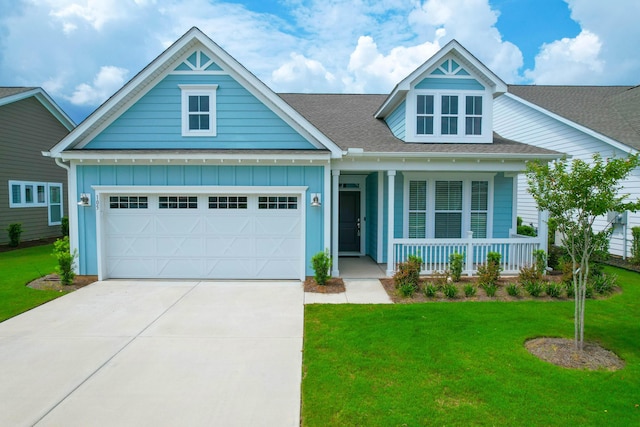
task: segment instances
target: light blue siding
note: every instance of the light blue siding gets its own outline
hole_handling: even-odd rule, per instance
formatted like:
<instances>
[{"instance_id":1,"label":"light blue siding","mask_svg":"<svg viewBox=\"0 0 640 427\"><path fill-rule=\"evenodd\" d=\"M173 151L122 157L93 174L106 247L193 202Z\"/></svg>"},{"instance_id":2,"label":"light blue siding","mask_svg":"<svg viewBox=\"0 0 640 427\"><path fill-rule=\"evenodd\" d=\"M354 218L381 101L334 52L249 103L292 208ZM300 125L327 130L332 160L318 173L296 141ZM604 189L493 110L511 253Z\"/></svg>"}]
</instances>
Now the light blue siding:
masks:
<instances>
[{"instance_id":1,"label":"light blue siding","mask_svg":"<svg viewBox=\"0 0 640 427\"><path fill-rule=\"evenodd\" d=\"M216 186L222 185L237 186L308 186L307 192L325 194L324 183L324 166L227 166L155 165L151 166L133 165L127 166L97 165L89 166L79 165L77 169L77 184L76 199L83 193L91 193L94 201L95 195L91 187L95 185L118 185L129 186L133 185ZM96 224L96 209L76 207L78 211L79 233L79 263L80 275L97 275ZM311 208L307 207L305 223L306 229L306 252L305 257L306 275L313 275L310 265L310 257L325 248L324 236L324 209ZM301 203L308 203L308 196Z\"/></svg>"},{"instance_id":2,"label":"light blue siding","mask_svg":"<svg viewBox=\"0 0 640 427\"><path fill-rule=\"evenodd\" d=\"M513 177L504 177L504 173L498 173L494 179L494 199L493 222L493 238L505 238L509 237L509 231L512 227L513 209Z\"/></svg>"},{"instance_id":3,"label":"light blue siding","mask_svg":"<svg viewBox=\"0 0 640 427\"><path fill-rule=\"evenodd\" d=\"M91 141L85 148L92 149L314 149L315 147L237 82L228 75L206 75L174 74L166 77ZM180 84L218 84L216 93L217 135L206 137L182 137L181 96Z\"/></svg>"},{"instance_id":4,"label":"light blue siding","mask_svg":"<svg viewBox=\"0 0 640 427\"><path fill-rule=\"evenodd\" d=\"M404 140L405 138L405 124L406 102L404 101L390 114L385 119L385 120L391 131L397 138Z\"/></svg>"},{"instance_id":5,"label":"light blue siding","mask_svg":"<svg viewBox=\"0 0 640 427\"><path fill-rule=\"evenodd\" d=\"M416 84L416 89L427 89L450 90L475 90L482 91L486 88L476 80L472 78L450 78L440 77L436 78L428 77Z\"/></svg>"}]
</instances>

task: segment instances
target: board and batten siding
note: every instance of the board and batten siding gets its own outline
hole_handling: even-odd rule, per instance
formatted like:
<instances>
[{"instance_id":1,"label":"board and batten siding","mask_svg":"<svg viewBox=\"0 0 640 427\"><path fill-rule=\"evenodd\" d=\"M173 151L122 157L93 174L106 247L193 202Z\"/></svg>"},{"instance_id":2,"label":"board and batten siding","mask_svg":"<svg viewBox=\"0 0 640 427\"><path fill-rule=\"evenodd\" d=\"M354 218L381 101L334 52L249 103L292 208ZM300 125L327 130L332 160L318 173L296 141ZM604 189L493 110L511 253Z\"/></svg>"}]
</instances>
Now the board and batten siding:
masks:
<instances>
[{"instance_id":1,"label":"board and batten siding","mask_svg":"<svg viewBox=\"0 0 640 427\"><path fill-rule=\"evenodd\" d=\"M494 100L494 130L503 137L544 148L569 154L574 159L579 159L590 162L594 153L599 153L604 157L611 156L626 157L627 153L615 148L599 139L578 130L528 106L521 103L514 99L503 96ZM517 214L523 219L523 223L537 226L538 214L536 203L527 190L526 176L522 173L518 178L518 193ZM626 237L620 228L615 230L610 242L610 253L623 256L624 239L627 238L627 255L630 256L631 226L640 226L640 213L628 213L628 228ZM624 184L624 193L630 194L632 199L638 199L640 195L640 171L635 171L632 175ZM608 224L605 217L594 222L594 228L599 231Z\"/></svg>"},{"instance_id":2,"label":"board and batten siding","mask_svg":"<svg viewBox=\"0 0 640 427\"><path fill-rule=\"evenodd\" d=\"M513 193L514 177L505 177L504 173L499 173L494 178L493 216L493 238L507 238L511 236L509 232L513 227Z\"/></svg>"},{"instance_id":3,"label":"board and batten siding","mask_svg":"<svg viewBox=\"0 0 640 427\"><path fill-rule=\"evenodd\" d=\"M77 165L76 169L77 177L77 197L82 193L91 193L94 201L96 196L91 186L99 185L146 186L308 186L307 193L317 193L326 194L324 187L324 166L265 166L171 165ZM78 208L79 250L79 274L92 275L97 274L96 207L90 208ZM310 265L310 256L324 249L324 209L316 209L306 208L306 252L305 257L306 275L313 275ZM308 203L308 196L304 199L299 203Z\"/></svg>"},{"instance_id":4,"label":"board and batten siding","mask_svg":"<svg viewBox=\"0 0 640 427\"><path fill-rule=\"evenodd\" d=\"M204 75L170 74L144 95L126 111L84 147L88 149L314 149L314 146L229 75ZM179 85L214 85L218 85L215 98L217 136L182 137L182 129L181 90Z\"/></svg>"},{"instance_id":5,"label":"board and batten siding","mask_svg":"<svg viewBox=\"0 0 640 427\"><path fill-rule=\"evenodd\" d=\"M67 171L55 164L54 159L42 156L42 151L47 151L70 132L33 96L0 107L0 244L6 244L9 240L6 231L7 226L12 223L21 223L23 230L20 240L25 241L61 236L60 225L48 226L48 207L31 207L9 208L9 180L59 183L63 184L63 214L67 216Z\"/></svg>"}]
</instances>

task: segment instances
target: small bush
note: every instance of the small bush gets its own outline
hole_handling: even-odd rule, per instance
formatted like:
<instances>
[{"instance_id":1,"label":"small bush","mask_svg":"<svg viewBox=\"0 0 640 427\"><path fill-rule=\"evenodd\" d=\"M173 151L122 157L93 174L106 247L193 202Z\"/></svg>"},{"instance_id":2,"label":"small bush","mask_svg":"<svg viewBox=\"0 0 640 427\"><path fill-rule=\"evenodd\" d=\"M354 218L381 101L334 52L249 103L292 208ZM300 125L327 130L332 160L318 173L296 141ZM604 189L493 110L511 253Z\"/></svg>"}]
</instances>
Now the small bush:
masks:
<instances>
[{"instance_id":1,"label":"small bush","mask_svg":"<svg viewBox=\"0 0 640 427\"><path fill-rule=\"evenodd\" d=\"M317 284L322 286L326 285L326 283L331 276L330 272L332 265L332 261L328 249L323 252L319 252L314 255L311 259L312 267L314 271L314 278Z\"/></svg>"},{"instance_id":2,"label":"small bush","mask_svg":"<svg viewBox=\"0 0 640 427\"><path fill-rule=\"evenodd\" d=\"M565 285L565 290L568 298L572 298L575 297L575 291L574 286L572 282L566 283L563 281L564 287Z\"/></svg>"},{"instance_id":3,"label":"small bush","mask_svg":"<svg viewBox=\"0 0 640 427\"><path fill-rule=\"evenodd\" d=\"M434 282L439 289L442 289L449 281L450 273L446 270L441 272L435 271L431 274L434 281Z\"/></svg>"},{"instance_id":4,"label":"small bush","mask_svg":"<svg viewBox=\"0 0 640 427\"><path fill-rule=\"evenodd\" d=\"M458 293L458 289L456 285L449 283L451 284L446 284L443 289L443 292L446 297L452 299L456 298Z\"/></svg>"},{"instance_id":5,"label":"small bush","mask_svg":"<svg viewBox=\"0 0 640 427\"><path fill-rule=\"evenodd\" d=\"M397 288L400 295L404 297L412 297L416 291L416 286L410 283L401 283Z\"/></svg>"},{"instance_id":6,"label":"small bush","mask_svg":"<svg viewBox=\"0 0 640 427\"><path fill-rule=\"evenodd\" d=\"M572 262L569 260L565 260L567 261L561 261L560 265L562 273L562 280L561 278L562 283L569 285L570 283L572 286L573 280L573 274L574 270Z\"/></svg>"},{"instance_id":7,"label":"small bush","mask_svg":"<svg viewBox=\"0 0 640 427\"><path fill-rule=\"evenodd\" d=\"M451 276L454 282L458 282L461 278L465 255L464 254L452 253L449 260L450 262Z\"/></svg>"},{"instance_id":8,"label":"small bush","mask_svg":"<svg viewBox=\"0 0 640 427\"><path fill-rule=\"evenodd\" d=\"M594 296L594 287L592 284L588 283L587 283L585 291L585 298L590 299L592 299Z\"/></svg>"},{"instance_id":9,"label":"small bush","mask_svg":"<svg viewBox=\"0 0 640 427\"><path fill-rule=\"evenodd\" d=\"M523 285L527 283L539 281L541 277L535 266L523 266L520 271L518 278L519 283Z\"/></svg>"},{"instance_id":10,"label":"small bush","mask_svg":"<svg viewBox=\"0 0 640 427\"><path fill-rule=\"evenodd\" d=\"M563 291L563 287L561 284L549 282L546 286L545 289L545 293L549 296L554 298L558 298L561 297Z\"/></svg>"},{"instance_id":11,"label":"small bush","mask_svg":"<svg viewBox=\"0 0 640 427\"><path fill-rule=\"evenodd\" d=\"M540 249L534 251L533 254L535 261L535 268L537 272L541 277L546 275L547 260L547 256L544 250Z\"/></svg>"},{"instance_id":12,"label":"small bush","mask_svg":"<svg viewBox=\"0 0 640 427\"><path fill-rule=\"evenodd\" d=\"M74 267L75 269L75 259L77 256L77 250L74 250L71 254L69 237L67 236L54 242L54 250L53 255L56 257L58 264L55 269L58 274L63 285L67 285L72 284L75 276Z\"/></svg>"},{"instance_id":13,"label":"small bush","mask_svg":"<svg viewBox=\"0 0 640 427\"><path fill-rule=\"evenodd\" d=\"M524 288L529 295L533 297L538 297L542 294L544 290L544 286L542 282L538 281L531 281L524 284L523 285Z\"/></svg>"},{"instance_id":14,"label":"small bush","mask_svg":"<svg viewBox=\"0 0 640 427\"><path fill-rule=\"evenodd\" d=\"M564 248L557 246L550 246L548 254L548 266L554 270L562 269L560 265L562 258L566 256L566 251Z\"/></svg>"},{"instance_id":15,"label":"small bush","mask_svg":"<svg viewBox=\"0 0 640 427\"><path fill-rule=\"evenodd\" d=\"M437 293L438 289L439 288L432 283L428 283L424 288L424 293L426 297L435 297Z\"/></svg>"},{"instance_id":16,"label":"small bush","mask_svg":"<svg viewBox=\"0 0 640 427\"><path fill-rule=\"evenodd\" d=\"M614 274L601 273L603 274L595 276L591 279L591 283L595 292L599 294L604 295L608 294L612 292L614 287L617 286L617 276Z\"/></svg>"},{"instance_id":17,"label":"small bush","mask_svg":"<svg viewBox=\"0 0 640 427\"><path fill-rule=\"evenodd\" d=\"M402 262L398 264L398 269L393 278L397 289L404 295L408 292L408 288L412 287L411 296L418 290L419 278L419 274L421 269L422 261L419 257L410 255L406 262ZM400 289L402 288L406 289L403 291Z\"/></svg>"},{"instance_id":18,"label":"small bush","mask_svg":"<svg viewBox=\"0 0 640 427\"><path fill-rule=\"evenodd\" d=\"M517 234L521 235L526 236L536 237L537 234L534 227L530 225L522 225L517 227Z\"/></svg>"},{"instance_id":19,"label":"small bush","mask_svg":"<svg viewBox=\"0 0 640 427\"><path fill-rule=\"evenodd\" d=\"M20 244L21 239L21 235L23 231L21 223L11 223L6 230L8 232L9 242L9 246L16 247Z\"/></svg>"},{"instance_id":20,"label":"small bush","mask_svg":"<svg viewBox=\"0 0 640 427\"><path fill-rule=\"evenodd\" d=\"M493 283L484 283L479 286L483 288L483 289L488 297L494 297L496 293L498 287L497 284Z\"/></svg>"},{"instance_id":21,"label":"small bush","mask_svg":"<svg viewBox=\"0 0 640 427\"><path fill-rule=\"evenodd\" d=\"M476 295L477 293L477 288L475 285L471 284L466 284L464 287L464 293L466 297L472 297Z\"/></svg>"},{"instance_id":22,"label":"small bush","mask_svg":"<svg viewBox=\"0 0 640 427\"><path fill-rule=\"evenodd\" d=\"M520 287L518 284L512 283L506 287L507 294L511 296L516 297L520 295Z\"/></svg>"},{"instance_id":23,"label":"small bush","mask_svg":"<svg viewBox=\"0 0 640 427\"><path fill-rule=\"evenodd\" d=\"M631 249L632 256L630 259L631 262L635 264L640 264L640 226L634 226L631 230L633 239Z\"/></svg>"},{"instance_id":24,"label":"small bush","mask_svg":"<svg viewBox=\"0 0 640 427\"><path fill-rule=\"evenodd\" d=\"M69 236L69 218L65 216L61 218L61 233L63 237L68 236Z\"/></svg>"}]
</instances>

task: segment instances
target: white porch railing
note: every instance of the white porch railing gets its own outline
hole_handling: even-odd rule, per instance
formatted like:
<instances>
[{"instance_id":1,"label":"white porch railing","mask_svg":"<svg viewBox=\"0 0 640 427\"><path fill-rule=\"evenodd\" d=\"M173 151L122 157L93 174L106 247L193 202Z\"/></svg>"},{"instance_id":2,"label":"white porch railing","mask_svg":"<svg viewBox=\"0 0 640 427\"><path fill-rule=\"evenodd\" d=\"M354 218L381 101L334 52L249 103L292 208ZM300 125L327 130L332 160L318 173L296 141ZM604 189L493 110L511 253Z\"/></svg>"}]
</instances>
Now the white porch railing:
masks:
<instances>
[{"instance_id":1,"label":"white porch railing","mask_svg":"<svg viewBox=\"0 0 640 427\"><path fill-rule=\"evenodd\" d=\"M502 274L518 274L521 267L535 264L533 252L544 247L542 238L536 237L529 237L514 235L510 238L473 239L470 231L466 238L454 239L393 239L392 245L393 267L397 266L398 262L404 262L411 255L419 256L423 261L421 275L450 270L450 255L454 253L465 254L463 272L468 275L477 274L477 267L486 262L488 252L498 252L501 256Z\"/></svg>"}]
</instances>

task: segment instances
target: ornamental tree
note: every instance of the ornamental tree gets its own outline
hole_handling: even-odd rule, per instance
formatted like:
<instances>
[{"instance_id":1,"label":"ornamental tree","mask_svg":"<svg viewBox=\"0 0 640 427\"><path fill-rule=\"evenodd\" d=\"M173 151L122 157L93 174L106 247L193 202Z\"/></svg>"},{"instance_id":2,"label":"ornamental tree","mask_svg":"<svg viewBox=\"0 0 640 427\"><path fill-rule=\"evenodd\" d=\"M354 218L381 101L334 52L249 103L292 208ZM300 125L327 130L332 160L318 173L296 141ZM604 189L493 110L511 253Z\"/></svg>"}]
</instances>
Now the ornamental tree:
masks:
<instances>
[{"instance_id":1,"label":"ornamental tree","mask_svg":"<svg viewBox=\"0 0 640 427\"><path fill-rule=\"evenodd\" d=\"M575 305L574 319L576 348L582 351L584 342L584 321L587 283L589 272L589 262L594 254L608 250L609 239L613 230L611 221L601 231L595 232L593 226L595 219L605 217L608 212L637 211L640 207L640 200L630 201L629 195L621 192L623 188L622 183L640 163L638 155L621 158L602 159L602 155L595 153L591 164L579 159L570 162L565 158L550 164L544 164L537 161L528 163L526 172L529 190L540 210L547 210L550 216L557 221L557 229L562 235L561 245L565 247L573 267L573 281Z\"/></svg>"}]
</instances>

